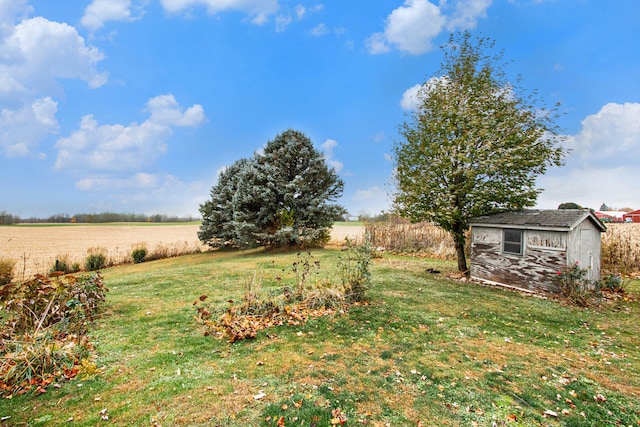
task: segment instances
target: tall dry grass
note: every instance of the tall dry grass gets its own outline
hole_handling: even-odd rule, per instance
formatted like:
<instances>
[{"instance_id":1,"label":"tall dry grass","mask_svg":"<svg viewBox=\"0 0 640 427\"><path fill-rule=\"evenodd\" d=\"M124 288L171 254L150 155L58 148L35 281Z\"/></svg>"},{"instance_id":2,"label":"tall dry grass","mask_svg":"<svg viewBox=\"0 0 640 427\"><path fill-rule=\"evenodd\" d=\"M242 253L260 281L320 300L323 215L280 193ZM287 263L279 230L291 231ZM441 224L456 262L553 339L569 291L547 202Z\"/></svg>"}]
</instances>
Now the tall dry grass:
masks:
<instances>
[{"instance_id":1,"label":"tall dry grass","mask_svg":"<svg viewBox=\"0 0 640 427\"><path fill-rule=\"evenodd\" d=\"M602 270L607 273L617 273L631 275L635 275L640 274L640 224L636 223L613 223L607 225L607 232L602 234Z\"/></svg>"},{"instance_id":2,"label":"tall dry grass","mask_svg":"<svg viewBox=\"0 0 640 427\"><path fill-rule=\"evenodd\" d=\"M431 223L426 222L414 223L398 217L395 217L383 222L375 221L366 223L365 229L374 248L385 248L383 250L400 253L417 253L443 259L455 259L456 253L453 241L449 233Z\"/></svg>"}]
</instances>

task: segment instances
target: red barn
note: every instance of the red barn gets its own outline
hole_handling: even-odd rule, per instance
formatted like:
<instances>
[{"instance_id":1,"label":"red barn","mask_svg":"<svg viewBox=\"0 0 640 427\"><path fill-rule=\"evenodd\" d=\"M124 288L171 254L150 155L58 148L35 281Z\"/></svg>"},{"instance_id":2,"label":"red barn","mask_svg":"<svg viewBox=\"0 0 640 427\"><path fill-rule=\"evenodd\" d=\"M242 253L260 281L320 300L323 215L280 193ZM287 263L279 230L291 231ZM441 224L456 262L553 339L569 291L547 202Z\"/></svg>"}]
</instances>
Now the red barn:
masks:
<instances>
[{"instance_id":1,"label":"red barn","mask_svg":"<svg viewBox=\"0 0 640 427\"><path fill-rule=\"evenodd\" d=\"M640 223L640 210L636 210L631 212L623 214L623 220L626 222Z\"/></svg>"}]
</instances>

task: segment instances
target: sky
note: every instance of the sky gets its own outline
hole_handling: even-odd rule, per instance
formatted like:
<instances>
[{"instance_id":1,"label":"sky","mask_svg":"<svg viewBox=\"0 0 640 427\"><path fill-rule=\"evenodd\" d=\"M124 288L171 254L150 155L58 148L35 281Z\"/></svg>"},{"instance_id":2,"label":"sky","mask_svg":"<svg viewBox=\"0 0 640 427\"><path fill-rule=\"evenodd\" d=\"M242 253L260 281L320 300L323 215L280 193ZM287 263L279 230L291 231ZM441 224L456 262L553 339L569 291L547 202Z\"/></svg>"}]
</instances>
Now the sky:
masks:
<instances>
[{"instance_id":1,"label":"sky","mask_svg":"<svg viewBox=\"0 0 640 427\"><path fill-rule=\"evenodd\" d=\"M338 202L353 215L374 215L389 209L393 185L393 145L399 141L399 127L412 113L416 88L437 74L450 33L469 30L473 36L492 38L505 55L507 76L529 93L537 92L547 105L561 103L558 123L570 152L563 167L553 167L537 181L542 190L536 208L554 208L567 201L597 209L604 203L611 207L640 209L640 49L640 3L636 0L347 0L0 0L0 210L25 218L64 214L107 212L199 216L199 205L207 200L221 170L242 158L248 158L283 131L293 129L306 133L344 182L344 193Z\"/></svg>"}]
</instances>

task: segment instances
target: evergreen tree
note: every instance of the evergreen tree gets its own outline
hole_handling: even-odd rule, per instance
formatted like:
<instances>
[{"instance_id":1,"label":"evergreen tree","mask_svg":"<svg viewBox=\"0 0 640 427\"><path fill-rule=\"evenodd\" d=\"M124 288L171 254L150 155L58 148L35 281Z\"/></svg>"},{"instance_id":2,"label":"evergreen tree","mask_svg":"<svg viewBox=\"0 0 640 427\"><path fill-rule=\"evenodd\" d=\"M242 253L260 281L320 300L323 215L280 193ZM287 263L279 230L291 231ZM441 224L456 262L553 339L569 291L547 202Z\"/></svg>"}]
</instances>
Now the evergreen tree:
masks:
<instances>
[{"instance_id":1,"label":"evergreen tree","mask_svg":"<svg viewBox=\"0 0 640 427\"><path fill-rule=\"evenodd\" d=\"M242 159L226 170L211 191L211 199L200 206L203 221L199 235L200 240L215 248L224 245L239 247L265 246L270 247L287 247L322 244L328 239L330 227L346 210L334 203L342 193L343 183L333 169L328 168L324 156L314 148L311 140L299 131L287 130L268 143L262 153L257 153L250 159Z\"/></svg>"}]
</instances>

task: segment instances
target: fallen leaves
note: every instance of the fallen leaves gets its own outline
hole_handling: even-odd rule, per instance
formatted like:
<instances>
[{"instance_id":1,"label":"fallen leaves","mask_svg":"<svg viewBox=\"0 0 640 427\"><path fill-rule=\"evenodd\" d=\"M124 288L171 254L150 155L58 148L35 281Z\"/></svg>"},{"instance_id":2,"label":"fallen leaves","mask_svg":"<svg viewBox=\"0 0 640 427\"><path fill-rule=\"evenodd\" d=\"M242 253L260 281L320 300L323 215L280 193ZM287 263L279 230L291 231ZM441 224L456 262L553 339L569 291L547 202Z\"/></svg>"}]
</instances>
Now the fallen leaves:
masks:
<instances>
[{"instance_id":1,"label":"fallen leaves","mask_svg":"<svg viewBox=\"0 0 640 427\"><path fill-rule=\"evenodd\" d=\"M275 310L270 314L255 315L244 313L241 306L231 306L227 310L218 320L211 320L212 315L210 311L203 307L198 307L197 311L199 319L207 328L205 336L211 335L211 329L220 336L226 336L231 343L241 340L255 338L261 330L283 325L298 326L306 323L309 319L336 314L336 310L328 308L311 309L303 303L296 305L287 305L283 311ZM298 336L302 336L303 332L298 332Z\"/></svg>"}]
</instances>

